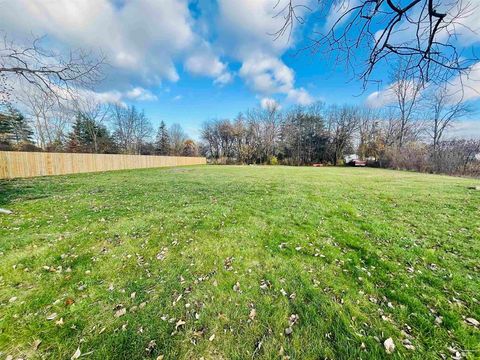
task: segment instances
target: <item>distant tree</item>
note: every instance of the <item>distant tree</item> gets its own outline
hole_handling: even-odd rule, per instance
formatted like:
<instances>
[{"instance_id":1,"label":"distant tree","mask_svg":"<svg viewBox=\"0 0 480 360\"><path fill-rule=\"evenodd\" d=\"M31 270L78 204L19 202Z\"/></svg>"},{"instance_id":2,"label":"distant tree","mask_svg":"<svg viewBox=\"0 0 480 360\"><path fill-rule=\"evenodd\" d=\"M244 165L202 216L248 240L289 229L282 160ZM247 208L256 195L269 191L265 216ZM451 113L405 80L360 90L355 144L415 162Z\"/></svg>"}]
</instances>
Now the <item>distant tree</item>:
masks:
<instances>
[{"instance_id":1,"label":"distant tree","mask_svg":"<svg viewBox=\"0 0 480 360\"><path fill-rule=\"evenodd\" d=\"M183 149L185 140L187 139L187 136L180 124L174 124L170 127L169 131L169 135L172 155L176 155L177 156L182 154Z\"/></svg>"},{"instance_id":2,"label":"distant tree","mask_svg":"<svg viewBox=\"0 0 480 360\"><path fill-rule=\"evenodd\" d=\"M10 117L5 113L0 113L0 149L9 150L11 149L12 143L11 144L12 138L12 125L10 119Z\"/></svg>"},{"instance_id":3,"label":"distant tree","mask_svg":"<svg viewBox=\"0 0 480 360\"><path fill-rule=\"evenodd\" d=\"M7 106L0 114L0 140L3 148L14 148L18 149L32 143L33 132L26 119L18 110Z\"/></svg>"},{"instance_id":4,"label":"distant tree","mask_svg":"<svg viewBox=\"0 0 480 360\"><path fill-rule=\"evenodd\" d=\"M84 132L88 134L88 137L92 144L94 153L105 152L105 142L107 130L105 125L110 121L111 115L111 105L100 101L93 96L84 95L75 99L75 107L77 114L77 119L79 117L83 118L82 125ZM103 145L103 149L99 148Z\"/></svg>"},{"instance_id":5,"label":"distant tree","mask_svg":"<svg viewBox=\"0 0 480 360\"><path fill-rule=\"evenodd\" d=\"M186 141L185 139L184 146L182 152L182 156L190 156L188 157L198 156L198 151L197 146L193 140L191 139L187 139Z\"/></svg>"},{"instance_id":6,"label":"distant tree","mask_svg":"<svg viewBox=\"0 0 480 360\"><path fill-rule=\"evenodd\" d=\"M12 133L13 140L16 144L25 143L33 143L33 131L30 126L24 115L14 108L11 113Z\"/></svg>"},{"instance_id":7,"label":"distant tree","mask_svg":"<svg viewBox=\"0 0 480 360\"><path fill-rule=\"evenodd\" d=\"M66 148L68 152L102 153L108 153L115 152L115 146L112 138L109 133L108 129L104 125L96 123L95 121L89 118L85 117L85 115L81 113L77 113L76 119L71 132L68 137Z\"/></svg>"},{"instance_id":8,"label":"distant tree","mask_svg":"<svg viewBox=\"0 0 480 360\"><path fill-rule=\"evenodd\" d=\"M75 118L74 112L71 107L64 103L33 87L24 87L20 93L19 98L26 110L27 116L31 119L35 134L36 143L43 149L58 147L58 144L62 144L66 140L66 136L74 118Z\"/></svg>"},{"instance_id":9,"label":"distant tree","mask_svg":"<svg viewBox=\"0 0 480 360\"><path fill-rule=\"evenodd\" d=\"M368 108L359 108L358 113L359 122L358 123L358 154L361 159L365 159L368 157L373 157L378 158L382 149L382 131L380 124L381 122L380 117L381 113L379 111Z\"/></svg>"},{"instance_id":10,"label":"distant tree","mask_svg":"<svg viewBox=\"0 0 480 360\"><path fill-rule=\"evenodd\" d=\"M155 144L155 154L160 155L169 155L170 153L170 139L169 135L168 130L164 121L162 120L159 126L157 133Z\"/></svg>"},{"instance_id":11,"label":"distant tree","mask_svg":"<svg viewBox=\"0 0 480 360\"><path fill-rule=\"evenodd\" d=\"M359 122L358 109L354 107L344 105L340 107L336 106L330 107L327 113L328 129L330 139L329 150L331 160L334 165L338 165L339 161L343 158L349 148L352 148L352 143L355 135L358 128Z\"/></svg>"},{"instance_id":12,"label":"distant tree","mask_svg":"<svg viewBox=\"0 0 480 360\"><path fill-rule=\"evenodd\" d=\"M480 140L476 139L450 139L450 140L439 141L437 148L438 153L437 158L437 171L449 174L455 174L480 176L480 163L478 156L480 153ZM477 167L473 169L468 168L476 163Z\"/></svg>"},{"instance_id":13,"label":"distant tree","mask_svg":"<svg viewBox=\"0 0 480 360\"><path fill-rule=\"evenodd\" d=\"M407 58L399 62L391 75L391 80L392 84L390 88L394 95L395 103L393 106L397 114L396 137L396 144L398 148L402 148L406 142L417 140L419 133L419 128L421 125L418 120L420 116L419 112L421 107L423 84L415 79L411 73L411 69L413 58Z\"/></svg>"},{"instance_id":14,"label":"distant tree","mask_svg":"<svg viewBox=\"0 0 480 360\"><path fill-rule=\"evenodd\" d=\"M437 172L441 166L441 161L439 151L440 144L443 139L445 133L454 123L456 121L470 112L471 110L468 103L464 102L462 96L458 96L459 94L449 92L447 85L434 87L428 92L426 98L426 111L428 114L426 125L426 131L428 136L432 142L432 159Z\"/></svg>"},{"instance_id":15,"label":"distant tree","mask_svg":"<svg viewBox=\"0 0 480 360\"><path fill-rule=\"evenodd\" d=\"M216 123L213 119L202 124L201 135L205 145L204 151L207 156L214 159L219 159L221 155L221 149L220 140L218 134Z\"/></svg>"},{"instance_id":16,"label":"distant tree","mask_svg":"<svg viewBox=\"0 0 480 360\"><path fill-rule=\"evenodd\" d=\"M153 130L150 122L143 111L139 112L134 106L124 107L117 105L113 107L112 113L113 111L112 119L114 135L115 140L120 151L127 154L142 154L142 147L151 139Z\"/></svg>"},{"instance_id":17,"label":"distant tree","mask_svg":"<svg viewBox=\"0 0 480 360\"><path fill-rule=\"evenodd\" d=\"M281 136L282 150L277 154L278 158L294 165L299 165L310 164L314 162L321 162L324 157L324 153L326 142L324 139L325 133L323 118L318 114L309 113L305 107L296 107L287 113L283 122L281 130Z\"/></svg>"}]
</instances>

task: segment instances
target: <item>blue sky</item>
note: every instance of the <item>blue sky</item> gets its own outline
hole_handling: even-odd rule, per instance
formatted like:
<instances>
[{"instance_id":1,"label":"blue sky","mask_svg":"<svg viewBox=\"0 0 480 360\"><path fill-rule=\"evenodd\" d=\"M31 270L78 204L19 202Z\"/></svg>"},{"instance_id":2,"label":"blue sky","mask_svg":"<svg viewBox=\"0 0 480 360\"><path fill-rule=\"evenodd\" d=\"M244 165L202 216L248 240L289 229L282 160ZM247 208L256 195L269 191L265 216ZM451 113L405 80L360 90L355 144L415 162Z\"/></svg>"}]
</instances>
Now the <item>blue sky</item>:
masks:
<instances>
[{"instance_id":1,"label":"blue sky","mask_svg":"<svg viewBox=\"0 0 480 360\"><path fill-rule=\"evenodd\" d=\"M105 54L110 65L106 73L107 79L94 90L103 101L115 101L135 105L145 111L155 126L163 119L167 124L180 123L192 136L197 137L200 124L207 119L233 117L240 111L259 106L267 99L276 101L283 107L299 104L307 104L320 100L330 103L364 103L373 92L378 91L381 97L389 83L386 68L379 68L373 77L384 82L364 89L361 81L355 80L352 73L323 54L312 55L307 52L296 54L296 50L305 46L304 38L312 33L313 29L322 30L336 13L304 13L307 23L303 26L296 26L289 42L286 36L276 41L270 34L279 29L283 20L273 16L279 11L273 8L278 0L219 0L215 1L159 0L89 0L78 1L66 0L17 0L13 1L0 1L0 30L16 41L25 41L33 36L46 36L46 44L56 49L90 49ZM465 133L480 132L477 114L473 114L462 124L461 131ZM468 34L463 37L461 46L478 48L480 35ZM479 95L473 91L467 99L478 109ZM475 12L468 25L480 23L479 15ZM316 0L300 1L316 9ZM358 59L364 59L367 54L360 48L357 53ZM480 86L474 81L473 86L480 91Z\"/></svg>"}]
</instances>

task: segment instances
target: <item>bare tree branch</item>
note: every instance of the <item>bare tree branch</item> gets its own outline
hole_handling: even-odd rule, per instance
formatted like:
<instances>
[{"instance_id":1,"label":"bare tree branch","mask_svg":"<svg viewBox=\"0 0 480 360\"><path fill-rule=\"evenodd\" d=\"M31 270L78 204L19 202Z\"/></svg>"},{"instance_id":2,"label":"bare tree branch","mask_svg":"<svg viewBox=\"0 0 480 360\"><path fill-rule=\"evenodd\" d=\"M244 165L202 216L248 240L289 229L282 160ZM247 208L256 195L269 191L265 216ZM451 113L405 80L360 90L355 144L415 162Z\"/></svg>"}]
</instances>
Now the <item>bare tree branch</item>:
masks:
<instances>
[{"instance_id":1,"label":"bare tree branch","mask_svg":"<svg viewBox=\"0 0 480 360\"><path fill-rule=\"evenodd\" d=\"M81 88L90 88L102 79L102 70L105 63L104 57L96 57L93 53L80 50L70 51L67 56L62 56L52 51L44 50L40 44L43 38L35 38L30 46L23 46L8 40L5 34L0 44L0 74L1 78L0 87L1 100L5 102L11 101L15 81L23 82L35 87L41 92L58 100L68 99L74 90Z\"/></svg>"},{"instance_id":2,"label":"bare tree branch","mask_svg":"<svg viewBox=\"0 0 480 360\"><path fill-rule=\"evenodd\" d=\"M315 32L313 37L309 38L309 44L299 51L310 50L313 54L322 51L329 54L335 53L337 62L345 63L364 83L364 87L370 81L374 70L381 63L390 63L398 58L407 57L412 60L410 70L422 84L433 82L441 82L469 71L469 67L478 59L474 56L470 59L459 53L455 43L456 29L460 27L473 32L464 23L464 19L472 14L476 9L470 1L458 0L412 0L405 2L396 2L392 0L361 0L357 2L346 0L325 0L318 3L322 11L337 11L336 19L332 25L322 31ZM286 20L275 36L279 37L291 30L296 21L302 24L305 20L297 21L297 13L302 0L289 0L282 6L277 5L280 15ZM359 48L368 48L368 55L360 69L357 59Z\"/></svg>"}]
</instances>

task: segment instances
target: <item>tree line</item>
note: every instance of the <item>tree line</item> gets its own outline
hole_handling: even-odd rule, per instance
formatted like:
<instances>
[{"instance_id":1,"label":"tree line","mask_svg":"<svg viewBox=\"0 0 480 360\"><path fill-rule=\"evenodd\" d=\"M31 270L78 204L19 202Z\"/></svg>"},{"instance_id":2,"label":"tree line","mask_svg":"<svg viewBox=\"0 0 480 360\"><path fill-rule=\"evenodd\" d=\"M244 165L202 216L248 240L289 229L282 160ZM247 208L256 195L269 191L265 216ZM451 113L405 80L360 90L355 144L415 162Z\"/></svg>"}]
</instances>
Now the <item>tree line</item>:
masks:
<instances>
[{"instance_id":1,"label":"tree line","mask_svg":"<svg viewBox=\"0 0 480 360\"><path fill-rule=\"evenodd\" d=\"M205 122L201 129L202 151L214 163L309 165L316 163L327 165L342 165L346 155L357 154L360 159L367 160L369 165L381 167L429 172L479 176L480 172L480 140L446 138L445 134L447 130L459 116L459 104L447 104L437 91L420 105L411 96L405 97L399 93L404 102L388 108L373 109L363 105L327 105L323 103L316 103L310 106L298 106L284 110L273 104L265 109L253 109L240 114L233 119L216 119Z\"/></svg>"},{"instance_id":2,"label":"tree line","mask_svg":"<svg viewBox=\"0 0 480 360\"><path fill-rule=\"evenodd\" d=\"M116 153L146 155L198 156L198 147L195 141L188 136L179 124L174 124L169 127L162 120L156 130L144 111L140 111L134 106L113 105L94 101L80 103L74 108L64 108L60 110L40 112L30 118L10 106L5 106L0 109L0 150L38 151L112 154Z\"/></svg>"}]
</instances>

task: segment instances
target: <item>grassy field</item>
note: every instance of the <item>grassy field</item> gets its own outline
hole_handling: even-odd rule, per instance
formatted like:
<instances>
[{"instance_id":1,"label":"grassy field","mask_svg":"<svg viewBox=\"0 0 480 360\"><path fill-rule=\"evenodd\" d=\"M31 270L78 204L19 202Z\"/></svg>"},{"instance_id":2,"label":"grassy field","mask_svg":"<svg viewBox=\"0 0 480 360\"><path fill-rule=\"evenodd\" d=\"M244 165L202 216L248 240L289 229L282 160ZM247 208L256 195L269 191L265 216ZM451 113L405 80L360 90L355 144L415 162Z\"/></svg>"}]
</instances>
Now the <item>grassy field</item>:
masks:
<instances>
[{"instance_id":1,"label":"grassy field","mask_svg":"<svg viewBox=\"0 0 480 360\"><path fill-rule=\"evenodd\" d=\"M213 166L139 170L7 181L0 182L0 206L14 211L14 215L0 215L0 358L103 359L369 359L382 358L397 359L480 358L480 331L475 321L480 319L480 192L466 187L479 184L476 180L373 169ZM394 350L383 343L390 338L395 346Z\"/></svg>"}]
</instances>

